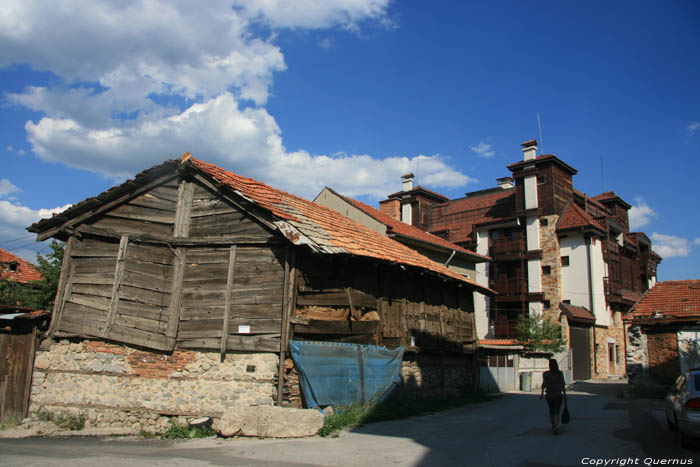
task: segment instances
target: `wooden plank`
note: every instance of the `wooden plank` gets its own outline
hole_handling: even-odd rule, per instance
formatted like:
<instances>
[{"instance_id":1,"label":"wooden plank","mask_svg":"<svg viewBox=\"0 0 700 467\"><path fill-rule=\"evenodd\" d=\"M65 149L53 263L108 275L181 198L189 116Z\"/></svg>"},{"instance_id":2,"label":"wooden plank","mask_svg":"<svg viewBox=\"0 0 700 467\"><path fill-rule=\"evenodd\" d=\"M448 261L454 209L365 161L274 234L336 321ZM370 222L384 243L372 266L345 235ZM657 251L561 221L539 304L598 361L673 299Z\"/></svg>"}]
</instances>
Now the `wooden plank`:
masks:
<instances>
[{"instance_id":1,"label":"wooden plank","mask_svg":"<svg viewBox=\"0 0 700 467\"><path fill-rule=\"evenodd\" d=\"M281 313L281 320L280 327L281 331L280 344L280 351L278 361L278 383L276 399L276 405L281 406L283 397L284 381L284 367L285 355L287 344L287 329L289 325L289 318L290 314L287 313L288 307L290 300L290 288L289 284L291 280L290 273L290 253L288 244L285 248L285 254L284 269L283 284L284 292Z\"/></svg>"},{"instance_id":2,"label":"wooden plank","mask_svg":"<svg viewBox=\"0 0 700 467\"><path fill-rule=\"evenodd\" d=\"M196 320L182 320L179 325L178 336L179 339L187 339L211 337L222 338L223 334L223 319L200 319ZM280 331L281 319L237 319L229 319L229 335L242 335L273 334ZM245 326L249 328L249 331L241 332L239 326Z\"/></svg>"},{"instance_id":3,"label":"wooden plank","mask_svg":"<svg viewBox=\"0 0 700 467\"><path fill-rule=\"evenodd\" d=\"M170 350L166 336L158 333L145 331L129 327L125 327L115 323L111 329L108 338L120 342L137 345L142 347L151 348L159 350Z\"/></svg>"},{"instance_id":4,"label":"wooden plank","mask_svg":"<svg viewBox=\"0 0 700 467\"><path fill-rule=\"evenodd\" d=\"M65 307L65 316L67 320L69 316L74 320L80 319L83 320L89 324L93 322L106 322L107 311L67 300Z\"/></svg>"},{"instance_id":5,"label":"wooden plank","mask_svg":"<svg viewBox=\"0 0 700 467\"><path fill-rule=\"evenodd\" d=\"M111 243L105 242L101 245L94 245L87 246L79 244L72 250L71 257L75 258L82 257L99 257L116 258L118 254L118 245Z\"/></svg>"},{"instance_id":6,"label":"wooden plank","mask_svg":"<svg viewBox=\"0 0 700 467\"><path fill-rule=\"evenodd\" d=\"M336 321L310 320L308 324L300 324L292 322L295 333L314 334L374 334L378 325L378 321Z\"/></svg>"},{"instance_id":7,"label":"wooden plank","mask_svg":"<svg viewBox=\"0 0 700 467\"><path fill-rule=\"evenodd\" d=\"M227 340L227 350L253 351L262 352L277 352L280 345L279 334L259 335L249 336L245 335L229 336ZM189 348L218 349L222 339L214 338L203 338L201 339L186 339L178 340L177 345L178 348Z\"/></svg>"},{"instance_id":8,"label":"wooden plank","mask_svg":"<svg viewBox=\"0 0 700 467\"><path fill-rule=\"evenodd\" d=\"M190 235L191 215L194 188L194 184L192 182L182 179L179 184L176 212L176 218L173 233L174 237L186 237Z\"/></svg>"},{"instance_id":9,"label":"wooden plank","mask_svg":"<svg viewBox=\"0 0 700 467\"><path fill-rule=\"evenodd\" d=\"M173 262L173 256L170 250L166 246L158 247L151 244L139 244L131 239L131 244L129 250L129 259L137 261L161 264L164 265L172 266Z\"/></svg>"},{"instance_id":10,"label":"wooden plank","mask_svg":"<svg viewBox=\"0 0 700 467\"><path fill-rule=\"evenodd\" d=\"M64 230L68 227L78 225L82 223L89 218L106 211L128 200L154 188L161 184L175 177L170 174L165 176L157 178L150 182L136 188L132 191L116 198L111 201L103 203L97 208L74 217L67 220L62 224L38 234L36 239L39 241L46 240L58 232Z\"/></svg>"},{"instance_id":11,"label":"wooden plank","mask_svg":"<svg viewBox=\"0 0 700 467\"><path fill-rule=\"evenodd\" d=\"M167 327L167 323L157 320L139 317L118 313L116 321L122 326L126 328L131 328L149 332L154 332L160 334L165 334Z\"/></svg>"},{"instance_id":12,"label":"wooden plank","mask_svg":"<svg viewBox=\"0 0 700 467\"><path fill-rule=\"evenodd\" d=\"M68 302L94 308L94 309L104 311L106 314L110 308L110 298L106 297L101 297L86 295L79 294L74 292L69 299Z\"/></svg>"},{"instance_id":13,"label":"wooden plank","mask_svg":"<svg viewBox=\"0 0 700 467\"><path fill-rule=\"evenodd\" d=\"M334 293L300 293L298 296L297 305L339 306L349 307L349 301L347 292ZM353 305L360 307L370 308L374 309L376 306L376 298L368 294L355 290L351 290Z\"/></svg>"},{"instance_id":14,"label":"wooden plank","mask_svg":"<svg viewBox=\"0 0 700 467\"><path fill-rule=\"evenodd\" d=\"M98 219L90 220L89 225L95 228L100 229L112 230L120 233L138 235L149 235L165 237L171 235L173 226L170 224L147 221L149 222L139 220L113 216L109 214L105 214Z\"/></svg>"},{"instance_id":15,"label":"wooden plank","mask_svg":"<svg viewBox=\"0 0 700 467\"><path fill-rule=\"evenodd\" d=\"M229 319L233 285L234 281L236 254L237 245L231 245L229 252L229 257L227 279L224 309L223 324L220 351L221 358L223 362L227 348L227 340L229 333Z\"/></svg>"},{"instance_id":16,"label":"wooden plank","mask_svg":"<svg viewBox=\"0 0 700 467\"><path fill-rule=\"evenodd\" d=\"M113 291L113 282L110 284L103 284L99 285L79 283L73 283L71 290L72 294L77 294L90 295L98 297L103 297L109 299L112 297Z\"/></svg>"},{"instance_id":17,"label":"wooden plank","mask_svg":"<svg viewBox=\"0 0 700 467\"><path fill-rule=\"evenodd\" d=\"M164 307L169 307L171 300L171 295L168 293L164 293L141 288L133 287L128 285L122 284L120 290L120 296L124 299L142 303Z\"/></svg>"},{"instance_id":18,"label":"wooden plank","mask_svg":"<svg viewBox=\"0 0 700 467\"><path fill-rule=\"evenodd\" d=\"M179 247L175 251L175 264L174 271L172 275L172 283L170 291L170 298L168 324L166 331L168 350L174 350L176 343L181 312L181 306L183 302L182 291L183 280L185 273L186 256L188 252L186 248Z\"/></svg>"},{"instance_id":19,"label":"wooden plank","mask_svg":"<svg viewBox=\"0 0 700 467\"><path fill-rule=\"evenodd\" d=\"M77 258L70 261L74 266L74 274L84 274L107 275L113 275L115 270L116 258Z\"/></svg>"},{"instance_id":20,"label":"wooden plank","mask_svg":"<svg viewBox=\"0 0 700 467\"><path fill-rule=\"evenodd\" d=\"M231 319L235 318L248 319L267 319L278 318L280 314L279 309L281 303L276 303L253 305L231 305L230 310ZM204 319L223 316L224 301L216 301L214 302L204 302L196 303L191 306L183 304L181 314L181 320Z\"/></svg>"},{"instance_id":21,"label":"wooden plank","mask_svg":"<svg viewBox=\"0 0 700 467\"><path fill-rule=\"evenodd\" d=\"M126 204L125 204L115 209L109 211L109 216L118 218L163 224L169 225L173 225L175 221L175 217L173 213L168 211L155 210L150 208Z\"/></svg>"},{"instance_id":22,"label":"wooden plank","mask_svg":"<svg viewBox=\"0 0 700 467\"><path fill-rule=\"evenodd\" d=\"M109 285L113 284L113 275L108 275L104 276L96 274L72 274L72 283L75 285L79 284L92 285Z\"/></svg>"},{"instance_id":23,"label":"wooden plank","mask_svg":"<svg viewBox=\"0 0 700 467\"><path fill-rule=\"evenodd\" d=\"M63 259L62 260L62 265L57 288L57 295L54 301L52 316L52 319L49 330L50 334L54 333L58 328L61 319L65 298L70 295L69 283L69 266L74 273L73 261L71 261L71 255L75 242L75 236L71 235L67 241Z\"/></svg>"},{"instance_id":24,"label":"wooden plank","mask_svg":"<svg viewBox=\"0 0 700 467\"><path fill-rule=\"evenodd\" d=\"M177 203L172 200L159 197L150 192L133 199L128 202L129 205L137 206L164 211L175 212Z\"/></svg>"},{"instance_id":25,"label":"wooden plank","mask_svg":"<svg viewBox=\"0 0 700 467\"><path fill-rule=\"evenodd\" d=\"M102 337L106 337L114 324L121 286L121 282L124 271L124 267L129 238L128 235L123 235L120 240L119 249L114 276L114 280L105 330Z\"/></svg>"},{"instance_id":26,"label":"wooden plank","mask_svg":"<svg viewBox=\"0 0 700 467\"><path fill-rule=\"evenodd\" d=\"M126 315L143 318L161 321L168 321L169 315L169 311L167 307L157 306L126 300L121 296L118 308L118 313L121 315Z\"/></svg>"},{"instance_id":27,"label":"wooden plank","mask_svg":"<svg viewBox=\"0 0 700 467\"><path fill-rule=\"evenodd\" d=\"M158 292L166 293L170 294L170 281L168 277L161 277L139 273L125 269L122 284L128 286L145 289Z\"/></svg>"},{"instance_id":28,"label":"wooden plank","mask_svg":"<svg viewBox=\"0 0 700 467\"><path fill-rule=\"evenodd\" d=\"M136 242L169 245L173 247L178 246L189 246L196 247L222 245L227 246L233 244L255 246L263 246L280 245L286 241L278 237L261 238L258 236L233 235L228 235L197 237L191 235L185 238L173 238L170 232L166 235L162 235L150 233L130 232L129 234L132 242ZM119 238L123 232L111 228L99 227L95 227L84 223L75 229L69 228L63 230L71 233L75 232L109 238Z\"/></svg>"}]
</instances>

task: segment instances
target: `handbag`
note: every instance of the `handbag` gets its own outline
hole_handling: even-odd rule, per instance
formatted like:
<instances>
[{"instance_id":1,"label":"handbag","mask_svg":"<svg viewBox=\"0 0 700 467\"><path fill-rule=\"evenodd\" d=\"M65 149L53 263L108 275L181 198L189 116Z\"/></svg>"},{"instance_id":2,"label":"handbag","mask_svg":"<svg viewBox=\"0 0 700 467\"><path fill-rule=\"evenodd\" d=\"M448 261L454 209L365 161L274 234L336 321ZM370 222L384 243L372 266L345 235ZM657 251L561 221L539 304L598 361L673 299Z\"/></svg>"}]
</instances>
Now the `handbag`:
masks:
<instances>
[{"instance_id":1,"label":"handbag","mask_svg":"<svg viewBox=\"0 0 700 467\"><path fill-rule=\"evenodd\" d=\"M568 410L567 400L565 397L564 402L564 409L562 413L561 420L562 424L568 424L570 420L570 414Z\"/></svg>"}]
</instances>

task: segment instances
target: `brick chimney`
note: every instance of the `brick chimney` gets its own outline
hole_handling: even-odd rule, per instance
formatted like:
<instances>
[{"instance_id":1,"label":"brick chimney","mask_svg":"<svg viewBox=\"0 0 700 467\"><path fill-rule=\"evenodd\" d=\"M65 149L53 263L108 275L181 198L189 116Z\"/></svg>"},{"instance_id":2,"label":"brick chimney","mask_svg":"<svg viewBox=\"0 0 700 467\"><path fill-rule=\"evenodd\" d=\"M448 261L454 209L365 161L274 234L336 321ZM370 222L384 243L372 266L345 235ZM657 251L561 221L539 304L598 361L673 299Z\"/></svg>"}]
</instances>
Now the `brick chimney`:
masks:
<instances>
[{"instance_id":1,"label":"brick chimney","mask_svg":"<svg viewBox=\"0 0 700 467\"><path fill-rule=\"evenodd\" d=\"M537 147L537 141L533 139L534 140L529 140L521 144L523 152L523 160L528 161L536 159Z\"/></svg>"}]
</instances>

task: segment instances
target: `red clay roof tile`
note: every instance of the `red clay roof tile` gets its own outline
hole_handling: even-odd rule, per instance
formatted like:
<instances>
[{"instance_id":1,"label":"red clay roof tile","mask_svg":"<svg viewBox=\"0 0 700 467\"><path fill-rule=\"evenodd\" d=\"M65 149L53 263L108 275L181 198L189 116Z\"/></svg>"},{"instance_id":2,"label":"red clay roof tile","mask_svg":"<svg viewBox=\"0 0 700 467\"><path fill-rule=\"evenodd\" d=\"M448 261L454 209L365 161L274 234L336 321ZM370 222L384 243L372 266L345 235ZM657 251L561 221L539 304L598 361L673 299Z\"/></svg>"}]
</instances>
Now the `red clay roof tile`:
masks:
<instances>
[{"instance_id":1,"label":"red clay roof tile","mask_svg":"<svg viewBox=\"0 0 700 467\"><path fill-rule=\"evenodd\" d=\"M700 317L700 280L678 280L659 282L646 292L625 317L626 320L634 320L654 318L685 318Z\"/></svg>"},{"instance_id":2,"label":"red clay roof tile","mask_svg":"<svg viewBox=\"0 0 700 467\"><path fill-rule=\"evenodd\" d=\"M0 249L0 263L3 265L8 264L6 265L16 264L16 271L13 271L4 267L0 266L0 278L27 284L32 282L42 280L42 275L33 264L5 250Z\"/></svg>"}]
</instances>

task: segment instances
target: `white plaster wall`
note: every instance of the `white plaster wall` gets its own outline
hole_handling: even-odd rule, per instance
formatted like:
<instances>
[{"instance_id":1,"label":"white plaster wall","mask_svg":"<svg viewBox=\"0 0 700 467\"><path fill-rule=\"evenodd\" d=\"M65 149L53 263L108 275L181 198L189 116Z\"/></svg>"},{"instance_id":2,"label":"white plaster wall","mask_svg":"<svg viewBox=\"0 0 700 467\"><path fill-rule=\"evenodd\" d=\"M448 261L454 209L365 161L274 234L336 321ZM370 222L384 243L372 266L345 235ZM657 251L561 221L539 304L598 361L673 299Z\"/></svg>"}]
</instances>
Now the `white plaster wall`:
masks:
<instances>
[{"instance_id":1,"label":"white plaster wall","mask_svg":"<svg viewBox=\"0 0 700 467\"><path fill-rule=\"evenodd\" d=\"M583 235L570 235L559 239L561 256L569 256L569 266L561 266L562 300L570 300L571 304L577 306L584 307L590 310L590 301L587 270L587 256L585 242Z\"/></svg>"},{"instance_id":2,"label":"white plaster wall","mask_svg":"<svg viewBox=\"0 0 700 467\"><path fill-rule=\"evenodd\" d=\"M608 326L611 325L611 314L607 309L604 291L604 283L603 279L606 274L606 270L602 248L602 242L598 239L593 238L591 242L590 250L591 260L592 285L593 295L593 312L596 318L596 325Z\"/></svg>"},{"instance_id":3,"label":"white plaster wall","mask_svg":"<svg viewBox=\"0 0 700 467\"><path fill-rule=\"evenodd\" d=\"M562 300L570 300L571 304L589 309L595 316L597 325L610 326L610 314L607 309L605 301L603 279L606 269L602 252L602 243L596 239L592 241L590 249L593 299L592 307L590 301L588 271L588 257L584 236L580 234L569 235L560 239L560 256L569 256L569 266L561 266Z\"/></svg>"},{"instance_id":4,"label":"white plaster wall","mask_svg":"<svg viewBox=\"0 0 700 467\"><path fill-rule=\"evenodd\" d=\"M488 337L489 331L489 320L488 313L490 302L490 298L478 292L474 292L475 315L475 319L477 338L482 339ZM489 279L488 270L489 263L476 263L476 279L477 283L488 287ZM478 231L476 238L477 239L476 252L483 255L488 255L488 230L483 231Z\"/></svg>"},{"instance_id":5,"label":"white plaster wall","mask_svg":"<svg viewBox=\"0 0 700 467\"><path fill-rule=\"evenodd\" d=\"M401 205L401 221L410 225L412 225L412 211L410 203L406 203Z\"/></svg>"},{"instance_id":6,"label":"white plaster wall","mask_svg":"<svg viewBox=\"0 0 700 467\"><path fill-rule=\"evenodd\" d=\"M528 306L528 310L531 317L537 314L542 316L543 311L543 307L541 302L529 302Z\"/></svg>"},{"instance_id":7,"label":"white plaster wall","mask_svg":"<svg viewBox=\"0 0 700 467\"><path fill-rule=\"evenodd\" d=\"M525 205L525 209L532 209L538 207L537 186L536 179L536 175L525 177L524 182Z\"/></svg>"},{"instance_id":8,"label":"white plaster wall","mask_svg":"<svg viewBox=\"0 0 700 467\"><path fill-rule=\"evenodd\" d=\"M528 291L531 293L537 293L542 292L541 279L541 263L540 259L530 259L527 261L528 275Z\"/></svg>"},{"instance_id":9,"label":"white plaster wall","mask_svg":"<svg viewBox=\"0 0 700 467\"><path fill-rule=\"evenodd\" d=\"M527 218L526 223L526 242L528 251L536 250L540 249L539 224L539 220L537 216L532 216Z\"/></svg>"}]
</instances>

